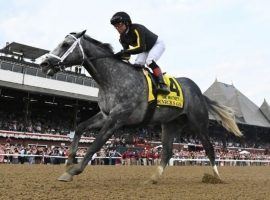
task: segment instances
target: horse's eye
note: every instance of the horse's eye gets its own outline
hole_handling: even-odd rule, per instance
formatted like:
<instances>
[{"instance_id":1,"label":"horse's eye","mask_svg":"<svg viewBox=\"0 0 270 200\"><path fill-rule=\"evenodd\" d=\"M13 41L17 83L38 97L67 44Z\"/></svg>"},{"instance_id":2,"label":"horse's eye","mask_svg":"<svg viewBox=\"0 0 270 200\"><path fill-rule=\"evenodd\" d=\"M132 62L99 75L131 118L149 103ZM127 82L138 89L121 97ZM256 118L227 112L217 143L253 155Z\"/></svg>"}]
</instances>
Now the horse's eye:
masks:
<instances>
[{"instance_id":1,"label":"horse's eye","mask_svg":"<svg viewBox=\"0 0 270 200\"><path fill-rule=\"evenodd\" d=\"M68 48L69 44L65 42L65 43L62 44L62 47L66 48L67 46Z\"/></svg>"}]
</instances>

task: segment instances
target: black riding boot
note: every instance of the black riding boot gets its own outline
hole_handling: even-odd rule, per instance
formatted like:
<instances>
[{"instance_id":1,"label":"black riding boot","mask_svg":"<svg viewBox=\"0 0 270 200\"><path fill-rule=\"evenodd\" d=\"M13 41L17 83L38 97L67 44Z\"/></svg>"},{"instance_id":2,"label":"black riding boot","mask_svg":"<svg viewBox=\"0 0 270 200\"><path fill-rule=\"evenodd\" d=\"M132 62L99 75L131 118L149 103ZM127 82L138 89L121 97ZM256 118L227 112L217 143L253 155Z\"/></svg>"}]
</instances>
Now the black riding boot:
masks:
<instances>
[{"instance_id":1,"label":"black riding boot","mask_svg":"<svg viewBox=\"0 0 270 200\"><path fill-rule=\"evenodd\" d=\"M157 78L156 76L158 83L158 85L157 92L161 94L165 94L166 95L170 93L170 91L168 87L167 86L164 81L163 76L161 73Z\"/></svg>"},{"instance_id":2,"label":"black riding boot","mask_svg":"<svg viewBox=\"0 0 270 200\"><path fill-rule=\"evenodd\" d=\"M163 75L160 68L155 62L156 61L152 61L152 62L149 66L152 70L155 77L158 83L158 85L157 92L161 94L165 94L166 95L170 93L170 91L166 84L165 83L163 77Z\"/></svg>"}]
</instances>

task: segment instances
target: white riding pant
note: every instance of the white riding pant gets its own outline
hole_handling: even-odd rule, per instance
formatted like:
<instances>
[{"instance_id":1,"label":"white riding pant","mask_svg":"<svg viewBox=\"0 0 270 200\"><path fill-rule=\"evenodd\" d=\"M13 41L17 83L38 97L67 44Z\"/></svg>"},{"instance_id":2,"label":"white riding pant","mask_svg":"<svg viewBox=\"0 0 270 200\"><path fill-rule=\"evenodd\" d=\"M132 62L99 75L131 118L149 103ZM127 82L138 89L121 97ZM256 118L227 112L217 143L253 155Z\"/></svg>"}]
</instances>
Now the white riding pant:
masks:
<instances>
[{"instance_id":1,"label":"white riding pant","mask_svg":"<svg viewBox=\"0 0 270 200\"><path fill-rule=\"evenodd\" d=\"M165 50L165 46L164 42L160 39L158 38L156 42L152 48L149 52L143 52L137 55L136 59L134 63L137 64L143 65L147 64L147 65L151 64L154 59L155 63L161 56Z\"/></svg>"}]
</instances>

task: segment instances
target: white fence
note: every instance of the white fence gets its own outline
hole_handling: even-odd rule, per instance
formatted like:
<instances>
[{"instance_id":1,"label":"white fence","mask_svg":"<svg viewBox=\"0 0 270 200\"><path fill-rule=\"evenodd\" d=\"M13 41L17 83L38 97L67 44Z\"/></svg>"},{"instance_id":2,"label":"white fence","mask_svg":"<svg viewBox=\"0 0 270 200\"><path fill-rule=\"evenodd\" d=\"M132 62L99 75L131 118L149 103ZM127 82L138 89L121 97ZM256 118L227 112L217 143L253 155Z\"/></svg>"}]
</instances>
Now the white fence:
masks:
<instances>
[{"instance_id":1,"label":"white fence","mask_svg":"<svg viewBox=\"0 0 270 200\"><path fill-rule=\"evenodd\" d=\"M21 154L23 155L19 154L0 154L0 156L16 157L14 156L19 157L40 157L45 158L43 157L52 158L62 158L66 159L69 157L67 156L60 156L44 155L33 155ZM96 160L96 158L98 159L105 158L120 159L122 158L120 157L95 157ZM77 158L81 159L84 157L81 157L77 156L79 157L74 157Z\"/></svg>"},{"instance_id":2,"label":"white fence","mask_svg":"<svg viewBox=\"0 0 270 200\"><path fill-rule=\"evenodd\" d=\"M242 160L224 159L216 159L215 162L216 162L218 166L244 166L261 165L269 165L270 167L270 160ZM169 166L180 165L209 165L210 163L209 159L185 159L175 158L171 158L169 162Z\"/></svg>"},{"instance_id":3,"label":"white fence","mask_svg":"<svg viewBox=\"0 0 270 200\"><path fill-rule=\"evenodd\" d=\"M266 166L264 165L270 166L270 160L241 160L223 159L217 159L215 160L218 166L254 166L252 165L259 166ZM169 162L169 166L190 166L195 165L202 166L209 165L210 163L209 159L185 159L175 158L171 158ZM11 154L0 154L0 156L6 156L10 159L11 158L26 157L35 158L33 157L49 158L58 158L67 160L68 156L63 156L43 155L31 155L23 154L25 155L15 154L17 155ZM95 157L95 159L118 159L122 160L122 158L120 157ZM75 157L78 159L82 159L84 157Z\"/></svg>"},{"instance_id":4,"label":"white fence","mask_svg":"<svg viewBox=\"0 0 270 200\"><path fill-rule=\"evenodd\" d=\"M35 158L40 158L37 160L39 160L38 164L42 163L46 164L50 163L51 164L62 164L67 162L67 156L47 155L40 155L16 154L0 154L0 158L2 155L4 158L5 159L0 159L0 163L16 164L23 163L35 164ZM107 159L111 161L108 163L112 164L112 160L116 161L115 160L117 159L120 160L123 158L119 157L95 157L90 161L104 161L104 159ZM78 156L74 158L76 158L78 162L83 159L83 158L84 157ZM91 164L91 162L88 163ZM22 160L23 158L23 162Z\"/></svg>"}]
</instances>

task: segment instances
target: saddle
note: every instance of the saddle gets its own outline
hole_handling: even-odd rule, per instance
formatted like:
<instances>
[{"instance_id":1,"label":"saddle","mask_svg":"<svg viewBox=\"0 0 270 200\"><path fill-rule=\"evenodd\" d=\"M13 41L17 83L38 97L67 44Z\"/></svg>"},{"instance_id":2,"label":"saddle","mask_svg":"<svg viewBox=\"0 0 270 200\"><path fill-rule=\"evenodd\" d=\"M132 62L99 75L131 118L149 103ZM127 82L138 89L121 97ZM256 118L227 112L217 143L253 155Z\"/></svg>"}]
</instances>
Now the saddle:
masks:
<instances>
[{"instance_id":1,"label":"saddle","mask_svg":"<svg viewBox=\"0 0 270 200\"><path fill-rule=\"evenodd\" d=\"M135 65L137 66L133 66L138 70L143 70L144 75L146 79L148 87L148 108L143 120L142 125L147 125L152 118L154 114L156 107L163 106L178 108L183 108L183 105L184 101L183 96L182 89L179 83L174 77L170 76L165 73L163 74L164 80L166 84L170 89L170 93L168 95L164 95L157 92L158 83L155 77L149 69L145 67L140 65L141 66Z\"/></svg>"},{"instance_id":2,"label":"saddle","mask_svg":"<svg viewBox=\"0 0 270 200\"><path fill-rule=\"evenodd\" d=\"M156 98L158 93L157 92L158 83L155 77L148 67L144 66L145 65L135 64L131 64L132 66L133 67L138 70L142 70L143 71L145 76L147 76L147 74L148 74L151 81L152 89L154 97ZM163 73L163 75L165 74L167 73Z\"/></svg>"}]
</instances>

